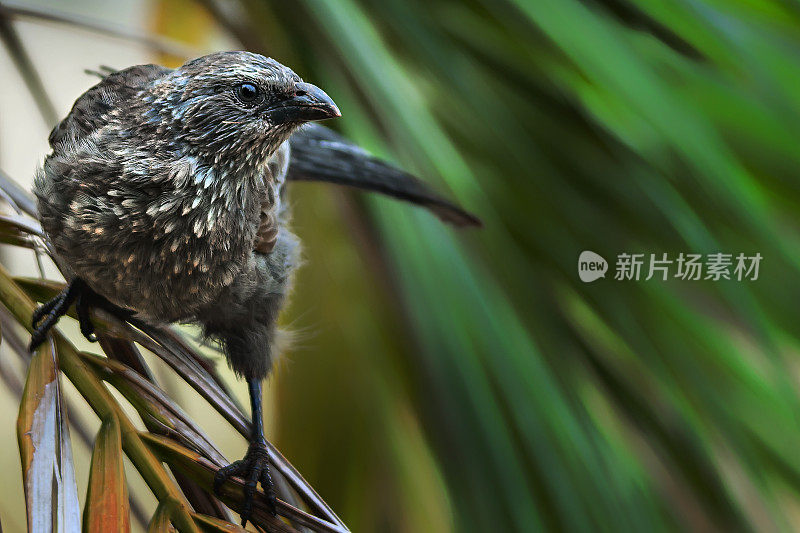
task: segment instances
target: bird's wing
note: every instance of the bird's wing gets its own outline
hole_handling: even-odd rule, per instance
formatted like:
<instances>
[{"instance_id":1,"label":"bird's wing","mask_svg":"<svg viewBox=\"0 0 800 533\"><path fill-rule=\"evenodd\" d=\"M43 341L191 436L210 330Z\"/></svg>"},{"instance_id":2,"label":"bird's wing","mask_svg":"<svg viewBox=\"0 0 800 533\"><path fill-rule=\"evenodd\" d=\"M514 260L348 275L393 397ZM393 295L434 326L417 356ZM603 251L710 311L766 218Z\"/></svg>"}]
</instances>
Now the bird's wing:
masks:
<instances>
[{"instance_id":1,"label":"bird's wing","mask_svg":"<svg viewBox=\"0 0 800 533\"><path fill-rule=\"evenodd\" d=\"M97 129L107 123L107 115L118 106L131 98L146 84L153 80L163 76L172 70L155 64L134 66L120 71L101 74L102 80L76 100L70 113L52 131L49 137L49 143L53 149L65 141L75 142L90 134Z\"/></svg>"},{"instance_id":2,"label":"bird's wing","mask_svg":"<svg viewBox=\"0 0 800 533\"><path fill-rule=\"evenodd\" d=\"M321 181L344 185L381 193L396 198L424 206L442 220L458 226L480 226L481 222L477 217L437 194L425 183L411 175L390 165L371 155L332 130L317 124L309 124L294 134L290 139L291 157L287 179L297 181Z\"/></svg>"}]
</instances>

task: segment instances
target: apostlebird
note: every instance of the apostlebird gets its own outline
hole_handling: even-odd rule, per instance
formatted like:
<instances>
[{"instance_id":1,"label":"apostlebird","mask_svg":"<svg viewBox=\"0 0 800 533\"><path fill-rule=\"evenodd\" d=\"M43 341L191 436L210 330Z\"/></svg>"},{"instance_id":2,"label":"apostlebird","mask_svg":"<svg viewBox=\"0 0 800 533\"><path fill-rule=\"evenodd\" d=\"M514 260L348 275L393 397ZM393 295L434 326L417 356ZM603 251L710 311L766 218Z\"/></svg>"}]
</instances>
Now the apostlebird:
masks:
<instances>
[{"instance_id":1,"label":"apostlebird","mask_svg":"<svg viewBox=\"0 0 800 533\"><path fill-rule=\"evenodd\" d=\"M219 470L214 490L232 474L247 480L242 516L244 524L249 519L256 486L259 481L275 507L261 412L261 382L269 373L274 357L277 317L288 293L299 252L298 239L290 232L286 180L320 180L369 189L426 206L444 220L460 225L478 225L478 219L435 194L421 181L370 156L329 129L305 123L341 116L338 108L327 94L273 59L249 52L222 52L192 60L175 69L146 64L111 73L77 99L69 115L55 127L48 139L52 148L34 182L40 220L68 282L63 292L36 310L31 348L35 348L74 301L83 334L92 341L94 329L87 312L91 306L106 308L125 320L134 317L156 324L183 322L200 324L208 337L219 343L233 372L248 381L254 429L245 458Z\"/></svg>"}]
</instances>

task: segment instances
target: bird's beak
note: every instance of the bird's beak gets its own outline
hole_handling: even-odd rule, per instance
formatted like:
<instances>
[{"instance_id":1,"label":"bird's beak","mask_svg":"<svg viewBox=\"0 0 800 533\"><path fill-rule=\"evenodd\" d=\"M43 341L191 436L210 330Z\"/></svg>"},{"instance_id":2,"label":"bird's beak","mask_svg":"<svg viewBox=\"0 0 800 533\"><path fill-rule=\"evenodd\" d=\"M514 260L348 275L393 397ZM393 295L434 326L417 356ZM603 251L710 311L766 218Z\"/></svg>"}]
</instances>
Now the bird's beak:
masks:
<instances>
[{"instance_id":1,"label":"bird's beak","mask_svg":"<svg viewBox=\"0 0 800 533\"><path fill-rule=\"evenodd\" d=\"M273 124L278 124L290 122L303 122L324 120L341 116L341 112L331 98L321 89L309 83L295 83L295 95L269 107L266 112L269 119Z\"/></svg>"}]
</instances>

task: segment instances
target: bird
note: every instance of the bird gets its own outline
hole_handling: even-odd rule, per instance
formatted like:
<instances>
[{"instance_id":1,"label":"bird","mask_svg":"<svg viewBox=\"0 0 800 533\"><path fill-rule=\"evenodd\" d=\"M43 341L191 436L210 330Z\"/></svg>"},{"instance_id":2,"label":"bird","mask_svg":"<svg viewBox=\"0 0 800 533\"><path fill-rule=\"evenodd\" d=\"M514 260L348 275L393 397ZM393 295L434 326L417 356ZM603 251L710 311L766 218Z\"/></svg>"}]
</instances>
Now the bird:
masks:
<instances>
[{"instance_id":1,"label":"bird","mask_svg":"<svg viewBox=\"0 0 800 533\"><path fill-rule=\"evenodd\" d=\"M82 334L95 341L90 308L103 308L125 321L134 318L153 324L192 323L201 326L205 337L219 344L232 371L248 384L253 430L245 457L220 469L213 480L215 494L230 475L246 480L240 517L244 526L251 517L253 498L260 482L274 514L275 502L262 419L261 388L276 358L277 318L290 290L294 271L300 262L300 245L290 226L289 181L320 181L373 191L425 207L444 221L459 226L479 226L480 219L434 192L425 182L375 157L318 122L342 116L331 97L276 60L248 51L227 51L195 58L174 69L152 64L99 72L101 80L78 98L67 116L53 128L48 140L52 150L36 173L34 184L39 219L67 282L63 291L34 311L30 350L39 346L74 302Z\"/></svg>"}]
</instances>

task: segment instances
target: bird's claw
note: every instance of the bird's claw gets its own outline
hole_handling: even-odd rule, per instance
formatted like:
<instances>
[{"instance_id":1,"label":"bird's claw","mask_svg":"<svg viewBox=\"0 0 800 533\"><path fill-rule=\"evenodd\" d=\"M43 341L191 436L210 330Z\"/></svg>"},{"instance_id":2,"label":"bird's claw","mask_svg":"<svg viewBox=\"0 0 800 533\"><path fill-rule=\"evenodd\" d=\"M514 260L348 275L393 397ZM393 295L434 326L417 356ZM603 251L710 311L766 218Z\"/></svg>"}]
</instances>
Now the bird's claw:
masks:
<instances>
[{"instance_id":1,"label":"bird's claw","mask_svg":"<svg viewBox=\"0 0 800 533\"><path fill-rule=\"evenodd\" d=\"M270 514L276 516L276 498L270 473L268 452L265 443L251 443L244 458L218 470L215 476L213 486L214 493L219 496L220 489L225 481L232 476L240 477L245 481L244 498L240 513L243 528L250 519L253 508L253 501L257 488L258 483L260 482L266 496Z\"/></svg>"},{"instance_id":2,"label":"bird's claw","mask_svg":"<svg viewBox=\"0 0 800 533\"><path fill-rule=\"evenodd\" d=\"M28 350L33 351L44 342L49 332L59 319L67 313L69 308L77 298L79 305L78 313L81 324L81 331L92 333L94 328L88 317L88 310L80 311L84 293L87 288L84 282L77 277L67 285L57 296L35 309L32 318L33 330ZM87 327L84 322L88 323Z\"/></svg>"},{"instance_id":3,"label":"bird's claw","mask_svg":"<svg viewBox=\"0 0 800 533\"><path fill-rule=\"evenodd\" d=\"M31 352L43 343L50 330L58 322L59 318L67 313L72 303L76 302L76 311L81 333L91 342L96 342L95 328L90 316L90 306L99 307L107 311L122 321L127 321L133 317L133 311L116 306L94 291L81 278L75 278L55 297L37 308L32 315L32 325L34 329L29 346Z\"/></svg>"},{"instance_id":4,"label":"bird's claw","mask_svg":"<svg viewBox=\"0 0 800 533\"><path fill-rule=\"evenodd\" d=\"M77 299L76 306L76 311L81 332L88 341L92 342L96 342L97 338L94 331L95 331L94 325L90 317L89 308L91 297L85 292L81 292Z\"/></svg>"}]
</instances>

